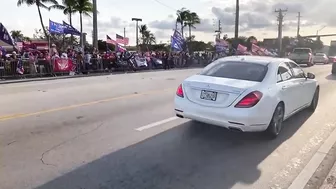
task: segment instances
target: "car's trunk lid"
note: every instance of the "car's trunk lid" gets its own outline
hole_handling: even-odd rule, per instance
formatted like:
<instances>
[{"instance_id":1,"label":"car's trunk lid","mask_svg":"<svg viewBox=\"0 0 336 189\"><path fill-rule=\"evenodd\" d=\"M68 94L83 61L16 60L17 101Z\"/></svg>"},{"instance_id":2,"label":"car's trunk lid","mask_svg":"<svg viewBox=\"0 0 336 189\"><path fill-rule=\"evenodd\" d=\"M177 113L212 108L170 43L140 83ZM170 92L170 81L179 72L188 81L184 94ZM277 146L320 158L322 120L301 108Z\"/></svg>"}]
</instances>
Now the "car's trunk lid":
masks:
<instances>
[{"instance_id":1,"label":"car's trunk lid","mask_svg":"<svg viewBox=\"0 0 336 189\"><path fill-rule=\"evenodd\" d=\"M184 81L183 86L186 96L189 100L195 103L206 106L217 107L227 107L231 105L243 92L252 87L261 83L259 82L249 81L245 80L241 80L225 78L214 77L199 75L194 76L190 77Z\"/></svg>"}]
</instances>

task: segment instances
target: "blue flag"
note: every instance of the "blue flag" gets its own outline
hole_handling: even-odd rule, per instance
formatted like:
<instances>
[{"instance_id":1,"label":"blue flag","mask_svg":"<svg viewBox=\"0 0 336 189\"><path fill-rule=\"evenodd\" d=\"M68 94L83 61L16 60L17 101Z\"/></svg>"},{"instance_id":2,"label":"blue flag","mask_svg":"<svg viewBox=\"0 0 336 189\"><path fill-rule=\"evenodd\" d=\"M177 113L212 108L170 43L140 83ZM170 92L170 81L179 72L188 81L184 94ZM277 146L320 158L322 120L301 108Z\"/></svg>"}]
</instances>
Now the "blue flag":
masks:
<instances>
[{"instance_id":1,"label":"blue flag","mask_svg":"<svg viewBox=\"0 0 336 189\"><path fill-rule=\"evenodd\" d=\"M181 45L185 43L185 39L183 38L181 33L179 31L175 30L173 35L174 39L175 37L177 41L178 39L178 41Z\"/></svg>"},{"instance_id":2,"label":"blue flag","mask_svg":"<svg viewBox=\"0 0 336 189\"><path fill-rule=\"evenodd\" d=\"M69 24L63 21L64 33L65 34L69 34L73 35L80 36L81 34L79 31Z\"/></svg>"},{"instance_id":3,"label":"blue flag","mask_svg":"<svg viewBox=\"0 0 336 189\"><path fill-rule=\"evenodd\" d=\"M182 51L183 49L179 41L175 37L171 36L171 49L177 51Z\"/></svg>"},{"instance_id":4,"label":"blue flag","mask_svg":"<svg viewBox=\"0 0 336 189\"><path fill-rule=\"evenodd\" d=\"M0 45L5 46L15 46L15 42L12 38L10 34L9 34L7 30L1 22L0 24Z\"/></svg>"},{"instance_id":5,"label":"blue flag","mask_svg":"<svg viewBox=\"0 0 336 189\"><path fill-rule=\"evenodd\" d=\"M54 21L49 20L49 32L55 34L64 34L64 28L62 24L56 22L52 22Z\"/></svg>"}]
</instances>

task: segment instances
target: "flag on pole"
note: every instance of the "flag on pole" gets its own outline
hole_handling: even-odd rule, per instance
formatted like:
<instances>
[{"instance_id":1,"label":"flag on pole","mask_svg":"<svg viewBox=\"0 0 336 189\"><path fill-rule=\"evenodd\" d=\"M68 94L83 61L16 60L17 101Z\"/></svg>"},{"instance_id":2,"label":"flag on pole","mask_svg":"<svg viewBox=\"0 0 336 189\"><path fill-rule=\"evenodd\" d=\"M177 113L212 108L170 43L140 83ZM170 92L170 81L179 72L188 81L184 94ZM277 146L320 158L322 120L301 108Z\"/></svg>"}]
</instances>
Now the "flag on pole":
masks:
<instances>
[{"instance_id":1,"label":"flag on pole","mask_svg":"<svg viewBox=\"0 0 336 189\"><path fill-rule=\"evenodd\" d=\"M128 45L129 41L129 39L128 38L124 38L124 37L118 34L116 34L116 39L117 43L119 43L124 45Z\"/></svg>"},{"instance_id":2,"label":"flag on pole","mask_svg":"<svg viewBox=\"0 0 336 189\"><path fill-rule=\"evenodd\" d=\"M117 45L118 44L117 41L116 41L112 39L107 35L106 34L106 39L107 37L106 42L108 44Z\"/></svg>"},{"instance_id":3,"label":"flag on pole","mask_svg":"<svg viewBox=\"0 0 336 189\"><path fill-rule=\"evenodd\" d=\"M49 31L50 33L59 34L64 34L64 28L63 24L59 23L49 20Z\"/></svg>"}]
</instances>

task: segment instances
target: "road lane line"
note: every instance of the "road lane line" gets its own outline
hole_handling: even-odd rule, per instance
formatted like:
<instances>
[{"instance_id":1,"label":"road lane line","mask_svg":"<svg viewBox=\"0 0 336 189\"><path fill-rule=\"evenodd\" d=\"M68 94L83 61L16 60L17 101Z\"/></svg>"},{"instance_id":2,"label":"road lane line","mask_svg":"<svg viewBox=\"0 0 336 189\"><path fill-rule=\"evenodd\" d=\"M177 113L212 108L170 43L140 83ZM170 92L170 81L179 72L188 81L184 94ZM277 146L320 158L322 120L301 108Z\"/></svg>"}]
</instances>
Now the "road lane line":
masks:
<instances>
[{"instance_id":1,"label":"road lane line","mask_svg":"<svg viewBox=\"0 0 336 189\"><path fill-rule=\"evenodd\" d=\"M173 121L180 118L176 117L171 117L160 121L149 124L135 129L135 130L140 131L146 130L154 127L159 126L166 123Z\"/></svg>"},{"instance_id":2,"label":"road lane line","mask_svg":"<svg viewBox=\"0 0 336 189\"><path fill-rule=\"evenodd\" d=\"M295 179L289 187L288 189L304 189L304 188L319 166L320 164L323 160L336 141L336 129L335 129L324 142L313 156L306 166L302 169L300 173Z\"/></svg>"},{"instance_id":3,"label":"road lane line","mask_svg":"<svg viewBox=\"0 0 336 189\"><path fill-rule=\"evenodd\" d=\"M113 101L126 99L133 98L145 95L148 95L160 93L173 90L174 89L175 91L175 88L165 88L167 89L155 90L150 91L143 93L139 93L127 95L105 99L94 101L78 104L60 107L58 108L54 108L46 110L39 111L30 113L22 113L18 114L6 115L0 116L0 121L4 121L13 119L26 117L44 114L54 112L65 110L73 109L75 108L93 105L105 102L109 102Z\"/></svg>"}]
</instances>

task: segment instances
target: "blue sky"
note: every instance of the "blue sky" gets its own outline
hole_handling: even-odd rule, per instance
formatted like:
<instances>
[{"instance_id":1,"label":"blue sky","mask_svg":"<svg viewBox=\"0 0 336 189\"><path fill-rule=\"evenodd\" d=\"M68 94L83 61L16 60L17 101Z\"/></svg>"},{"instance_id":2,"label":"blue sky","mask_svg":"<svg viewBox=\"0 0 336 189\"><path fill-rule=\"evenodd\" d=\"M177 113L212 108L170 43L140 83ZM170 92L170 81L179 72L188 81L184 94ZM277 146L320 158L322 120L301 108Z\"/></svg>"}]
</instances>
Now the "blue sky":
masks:
<instances>
[{"instance_id":1,"label":"blue sky","mask_svg":"<svg viewBox=\"0 0 336 189\"><path fill-rule=\"evenodd\" d=\"M166 42L168 41L174 27L174 22L177 9L184 7L197 13L201 18L202 24L198 25L193 33L197 40L210 41L214 40L215 21L221 19L224 33L228 33L229 37L233 35L234 11L234 0L157 0L127 0L97 0L99 13L98 17L99 27L99 38L104 39L106 34L115 37L115 33L123 34L123 28L126 27L126 34L130 39L131 44L135 44L135 23L130 22L132 17L139 17L143 19L142 24L147 24L149 28L157 37L157 42ZM327 7L335 7L333 0L305 0L304 4L299 0L265 0L261 1L253 0L241 0L241 31L240 35L254 35L259 39L277 36L276 15L273 8L289 8L285 18L285 26L284 35L294 36L296 33L296 16L298 11L301 11L302 19L301 35L309 35L314 34L323 26L328 26L320 32L321 34L334 32L336 24L336 15L334 10ZM40 24L36 7L35 6L29 7L25 5L17 8L15 0L7 0L2 3L2 9L0 13L1 22L6 26L8 30L21 30L26 36L32 36L35 28L40 28ZM67 21L67 17L57 10L48 11L44 10L42 12L45 24L48 24L48 19L58 22ZM88 41L91 42L92 18L84 18L83 31L88 33ZM79 29L79 16L75 15L73 19L73 25ZM331 38L323 38L323 41L328 44ZM325 12L328 10L333 11L327 14L321 15L321 12ZM315 4L312 9L311 4Z\"/></svg>"}]
</instances>

